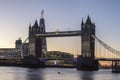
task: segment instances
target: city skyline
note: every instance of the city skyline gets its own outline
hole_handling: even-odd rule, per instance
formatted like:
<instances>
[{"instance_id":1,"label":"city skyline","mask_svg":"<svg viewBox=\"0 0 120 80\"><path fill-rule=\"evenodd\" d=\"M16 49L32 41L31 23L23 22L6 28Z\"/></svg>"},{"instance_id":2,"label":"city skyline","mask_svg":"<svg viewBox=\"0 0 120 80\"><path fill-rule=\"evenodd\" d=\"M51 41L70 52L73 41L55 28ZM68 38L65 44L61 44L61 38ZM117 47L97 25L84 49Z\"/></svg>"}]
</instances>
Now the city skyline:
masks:
<instances>
[{"instance_id":1,"label":"city skyline","mask_svg":"<svg viewBox=\"0 0 120 80\"><path fill-rule=\"evenodd\" d=\"M56 0L50 1L41 0L37 1L31 0L22 1L15 0L11 1L0 1L0 10L1 8L0 14L1 12L0 19L0 35L1 39L0 44L0 48L10 48L15 46L15 40L21 37L23 41L28 37L28 32L29 24L33 25L36 19L39 21L41 16L40 14L43 9L44 9L45 12L44 19L45 17L46 31L50 32L55 31L58 29L60 30L58 31L78 30L81 30L81 25L82 17L85 22L86 20L88 15L88 13L91 18L91 21L95 23L96 27L96 35L102 40L114 48L118 50L120 50L119 48L120 46L120 42L119 44L120 39L118 35L120 33L119 30L120 29L119 24L120 19L119 12L120 14L119 7L120 1L116 0L115 1L109 0L103 1L105 0L98 1L94 0L88 1L89 0L69 1L63 1L65 0L57 1ZM51 50L59 51L57 50L61 51L75 53L75 54L81 52L81 37L64 37L62 38L47 38L47 40L48 50L53 51ZM59 43L62 41L63 44Z\"/></svg>"}]
</instances>

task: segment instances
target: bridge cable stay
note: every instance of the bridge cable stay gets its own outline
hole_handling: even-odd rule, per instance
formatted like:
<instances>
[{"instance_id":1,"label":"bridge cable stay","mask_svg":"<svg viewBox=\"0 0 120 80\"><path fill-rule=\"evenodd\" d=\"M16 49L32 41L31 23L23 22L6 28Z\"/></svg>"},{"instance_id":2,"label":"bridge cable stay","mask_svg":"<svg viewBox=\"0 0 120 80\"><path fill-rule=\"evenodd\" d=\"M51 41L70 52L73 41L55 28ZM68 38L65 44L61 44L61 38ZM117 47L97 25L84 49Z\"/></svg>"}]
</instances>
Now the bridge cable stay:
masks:
<instances>
[{"instance_id":1,"label":"bridge cable stay","mask_svg":"<svg viewBox=\"0 0 120 80\"><path fill-rule=\"evenodd\" d=\"M98 50L98 44L96 40L95 41L95 57L99 57L97 56Z\"/></svg>"},{"instance_id":2,"label":"bridge cable stay","mask_svg":"<svg viewBox=\"0 0 120 80\"><path fill-rule=\"evenodd\" d=\"M115 53L111 55L113 59L113 55L116 54L117 59L119 55L120 58L120 51L114 49L104 42L97 37L93 35L91 36L96 40L106 49L112 53Z\"/></svg>"},{"instance_id":3,"label":"bridge cable stay","mask_svg":"<svg viewBox=\"0 0 120 80\"><path fill-rule=\"evenodd\" d=\"M19 50L17 50L16 54L18 51L18 55L19 53L22 58L23 56L23 47L27 40L28 40L28 36L21 45Z\"/></svg>"},{"instance_id":4,"label":"bridge cable stay","mask_svg":"<svg viewBox=\"0 0 120 80\"><path fill-rule=\"evenodd\" d=\"M107 58L107 55L106 50L109 51L100 44L102 48L101 53L101 54L103 58ZM108 57L109 57L109 56L108 55Z\"/></svg>"},{"instance_id":5,"label":"bridge cable stay","mask_svg":"<svg viewBox=\"0 0 120 80\"><path fill-rule=\"evenodd\" d=\"M28 36L21 45L21 47L20 52L22 58L23 56L23 47L29 38Z\"/></svg>"},{"instance_id":6,"label":"bridge cable stay","mask_svg":"<svg viewBox=\"0 0 120 80\"><path fill-rule=\"evenodd\" d=\"M105 47L104 50L105 58L107 58L107 55Z\"/></svg>"},{"instance_id":7,"label":"bridge cable stay","mask_svg":"<svg viewBox=\"0 0 120 80\"><path fill-rule=\"evenodd\" d=\"M102 57L101 52L101 45L99 45L99 57ZM100 43L99 42L99 44L100 44Z\"/></svg>"},{"instance_id":8,"label":"bridge cable stay","mask_svg":"<svg viewBox=\"0 0 120 80\"><path fill-rule=\"evenodd\" d=\"M95 47L96 53L95 58L101 58L102 56L101 52L102 54L102 47L99 42L95 40L95 45L96 43Z\"/></svg>"},{"instance_id":9,"label":"bridge cable stay","mask_svg":"<svg viewBox=\"0 0 120 80\"><path fill-rule=\"evenodd\" d=\"M105 48L97 41L95 42L98 43L97 47L98 45L98 49L97 54L98 52L97 56L98 54L98 58L105 58L105 54L106 55L104 51Z\"/></svg>"},{"instance_id":10,"label":"bridge cable stay","mask_svg":"<svg viewBox=\"0 0 120 80\"><path fill-rule=\"evenodd\" d=\"M106 55L105 50L106 50L96 39L95 42L95 52L96 50L95 58L106 58Z\"/></svg>"}]
</instances>

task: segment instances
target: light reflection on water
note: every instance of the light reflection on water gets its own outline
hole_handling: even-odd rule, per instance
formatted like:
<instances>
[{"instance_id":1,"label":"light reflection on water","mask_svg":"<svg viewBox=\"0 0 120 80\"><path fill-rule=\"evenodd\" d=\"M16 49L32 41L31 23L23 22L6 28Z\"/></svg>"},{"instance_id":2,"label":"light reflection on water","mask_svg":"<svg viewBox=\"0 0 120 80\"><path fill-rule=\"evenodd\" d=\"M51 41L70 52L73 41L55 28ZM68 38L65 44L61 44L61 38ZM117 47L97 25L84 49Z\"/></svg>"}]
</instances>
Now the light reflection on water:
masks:
<instances>
[{"instance_id":1,"label":"light reflection on water","mask_svg":"<svg viewBox=\"0 0 120 80\"><path fill-rule=\"evenodd\" d=\"M114 74L116 73L111 73L111 70L107 70L91 71L92 72L88 71L77 71L74 67L73 69L59 68L44 68L42 69L38 68L36 69L32 68L28 68L12 67L0 67L0 80L120 80L120 73ZM61 73L58 73L59 72Z\"/></svg>"}]
</instances>

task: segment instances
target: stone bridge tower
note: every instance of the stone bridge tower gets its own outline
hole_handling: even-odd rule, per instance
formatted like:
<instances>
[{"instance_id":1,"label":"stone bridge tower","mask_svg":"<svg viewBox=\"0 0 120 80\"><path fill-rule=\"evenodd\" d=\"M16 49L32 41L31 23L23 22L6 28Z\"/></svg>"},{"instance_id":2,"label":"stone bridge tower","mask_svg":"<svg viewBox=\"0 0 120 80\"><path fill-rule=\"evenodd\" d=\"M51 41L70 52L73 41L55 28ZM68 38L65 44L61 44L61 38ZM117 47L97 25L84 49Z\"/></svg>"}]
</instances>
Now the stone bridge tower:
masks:
<instances>
[{"instance_id":1,"label":"stone bridge tower","mask_svg":"<svg viewBox=\"0 0 120 80\"><path fill-rule=\"evenodd\" d=\"M82 33L81 38L81 52L83 57L92 58L94 58L95 57L94 53L95 47L95 41L93 37L91 36L94 35L95 35L95 24L91 22L91 20L89 16L88 15L86 22L84 23L82 19L81 28Z\"/></svg>"},{"instance_id":2,"label":"stone bridge tower","mask_svg":"<svg viewBox=\"0 0 120 80\"><path fill-rule=\"evenodd\" d=\"M47 49L46 38L42 38L34 36L37 34L44 33L45 33L45 21L43 17L44 10L43 12L43 9L41 13L41 17L38 25L37 19L35 22L33 26L32 27L30 23L29 30L29 43L28 54L36 57L43 57L44 52L47 52Z\"/></svg>"},{"instance_id":3,"label":"stone bridge tower","mask_svg":"<svg viewBox=\"0 0 120 80\"><path fill-rule=\"evenodd\" d=\"M91 20L89 16L88 16L86 21L85 24L83 20L82 19L81 28L81 54L82 55L78 56L77 63L77 69L80 70L98 70L98 61L93 59L96 57L95 56L95 52L94 54L95 48L95 41L93 37L91 36L94 35L95 35L95 24L91 22Z\"/></svg>"},{"instance_id":4,"label":"stone bridge tower","mask_svg":"<svg viewBox=\"0 0 120 80\"><path fill-rule=\"evenodd\" d=\"M41 29L38 24L37 19L32 27L30 24L29 29L29 43L28 52L29 56L40 57L41 57L42 51L41 53L42 49L42 45L41 47L42 43L42 39L38 37L34 36L37 34L40 34L41 33Z\"/></svg>"}]
</instances>

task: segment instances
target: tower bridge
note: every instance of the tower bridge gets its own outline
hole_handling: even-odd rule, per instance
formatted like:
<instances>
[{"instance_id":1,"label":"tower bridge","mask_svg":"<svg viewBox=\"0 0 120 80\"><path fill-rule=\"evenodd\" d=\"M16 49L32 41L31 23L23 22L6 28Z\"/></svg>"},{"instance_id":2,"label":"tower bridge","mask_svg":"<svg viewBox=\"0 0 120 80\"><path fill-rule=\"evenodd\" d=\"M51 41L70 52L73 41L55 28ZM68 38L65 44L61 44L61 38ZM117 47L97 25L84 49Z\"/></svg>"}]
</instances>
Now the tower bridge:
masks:
<instances>
[{"instance_id":1,"label":"tower bridge","mask_svg":"<svg viewBox=\"0 0 120 80\"><path fill-rule=\"evenodd\" d=\"M113 71L119 71L120 73L120 53L119 51L114 49L104 42L97 37L96 36L95 34L96 30L95 30L96 28L94 23L92 23L91 18L88 16L86 21L84 22L82 19L81 26L81 30L71 31L60 31L50 32L46 32L45 27L45 20L43 15L44 11L42 11L41 14L41 16L39 24L38 25L37 19L32 27L30 23L29 30L29 34L27 39L29 40L28 47L28 56L33 56L38 59L43 59L47 53L47 48L46 37L64 37L77 36L81 36L81 55L78 56L77 61L77 69L80 70L98 70L98 61L112 61ZM105 52L100 51L100 49L101 51L100 46L109 52ZM98 49L97 47L99 47L99 48L99 51ZM21 54L23 54L22 52L21 50ZM27 61L31 61L33 60L29 60ZM98 46L97 43L98 44L100 45ZM23 43L22 46L24 45Z\"/></svg>"},{"instance_id":2,"label":"tower bridge","mask_svg":"<svg viewBox=\"0 0 120 80\"><path fill-rule=\"evenodd\" d=\"M62 31L50 32L46 32L45 29L45 21L43 15L43 10L41 16L42 14L42 16L40 20L40 22L39 26L36 20L35 23L32 27L30 24L29 31L29 46L28 51L29 55L36 56L34 57L40 58L44 56L45 54L43 49L41 48L43 48L43 44L45 44L44 46L45 50L47 46L46 45L46 37L64 37L77 36L81 36L81 56L78 57L78 64L77 69L82 70L86 69L97 70L98 68L98 60L93 59L95 58L94 49L95 51L95 39L91 36L94 35L95 37L95 24L91 22L91 20L89 16L88 15L87 19L85 23L84 22L82 19L81 26L81 30L73 31Z\"/></svg>"},{"instance_id":3,"label":"tower bridge","mask_svg":"<svg viewBox=\"0 0 120 80\"><path fill-rule=\"evenodd\" d=\"M43 16L43 12L42 15L42 21L40 21L40 25L44 24L44 27L41 27L42 26L38 26L37 22L35 22L34 26L29 28L29 32L31 31L31 33L29 33L29 51L29 55L32 55L36 57L40 58L45 54L47 54L43 52L44 50L42 49L43 45L43 41L44 42L44 48L45 48L47 52L47 48L46 49L45 47L47 47L46 43L46 36L47 38L52 37L64 37L77 36L81 36L81 55L78 57L77 62L77 69L80 70L97 70L98 68L98 61L118 61L120 60L118 56L119 54L120 56L119 51L116 50L111 47L95 36L95 24L93 23L92 22L90 17L88 16L86 21L84 22L82 19L81 26L81 30L71 31L63 31L47 32L45 31L45 23L44 23L45 21ZM99 43L99 45L104 46L102 47L112 53L99 53L99 55L102 54L104 54L104 56L99 56L99 58L96 57L98 52L98 50L96 53L96 44ZM110 59L109 57L105 58L106 54L107 56L112 55L110 54L114 55L114 57L112 56ZM34 32L32 31L33 29L34 31ZM113 66L115 66L114 63ZM44 32L43 29L43 28L44 28Z\"/></svg>"}]
</instances>

